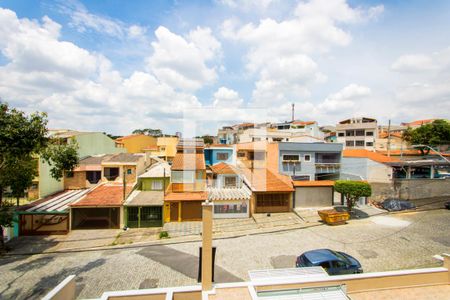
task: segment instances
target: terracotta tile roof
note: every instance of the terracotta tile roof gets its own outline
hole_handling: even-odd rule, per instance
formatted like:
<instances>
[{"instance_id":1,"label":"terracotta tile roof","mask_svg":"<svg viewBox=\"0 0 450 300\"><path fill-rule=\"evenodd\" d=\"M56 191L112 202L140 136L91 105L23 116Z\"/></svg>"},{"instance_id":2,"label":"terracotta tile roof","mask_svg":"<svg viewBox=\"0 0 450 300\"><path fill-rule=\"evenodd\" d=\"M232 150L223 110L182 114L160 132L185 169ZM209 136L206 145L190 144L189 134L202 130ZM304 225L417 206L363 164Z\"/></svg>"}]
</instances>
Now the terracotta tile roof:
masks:
<instances>
[{"instance_id":1,"label":"terracotta tile roof","mask_svg":"<svg viewBox=\"0 0 450 300\"><path fill-rule=\"evenodd\" d=\"M158 146L148 146L144 148L142 149L144 150L159 150Z\"/></svg>"},{"instance_id":2,"label":"terracotta tile roof","mask_svg":"<svg viewBox=\"0 0 450 300\"><path fill-rule=\"evenodd\" d=\"M293 181L293 185L296 187L321 187L330 186L334 186L334 181L330 180L320 180L318 181Z\"/></svg>"},{"instance_id":3,"label":"terracotta tile roof","mask_svg":"<svg viewBox=\"0 0 450 300\"><path fill-rule=\"evenodd\" d=\"M205 201L208 197L208 196L207 192L173 192L166 194L164 198L165 201Z\"/></svg>"},{"instance_id":4,"label":"terracotta tile roof","mask_svg":"<svg viewBox=\"0 0 450 300\"><path fill-rule=\"evenodd\" d=\"M123 202L123 184L114 184L106 183L97 187L91 191L78 201L77 201L69 206L74 207L81 207L85 206L96 207L121 206ZM133 187L127 184L126 189L126 196L131 192Z\"/></svg>"},{"instance_id":5,"label":"terracotta tile roof","mask_svg":"<svg viewBox=\"0 0 450 300\"><path fill-rule=\"evenodd\" d=\"M204 155L203 153L177 153L174 158L172 164L172 170L206 170Z\"/></svg>"},{"instance_id":6,"label":"terracotta tile roof","mask_svg":"<svg viewBox=\"0 0 450 300\"><path fill-rule=\"evenodd\" d=\"M289 177L275 173L268 169L255 169L251 170L247 169L241 169L246 181L254 192L290 192L294 191L291 180Z\"/></svg>"},{"instance_id":7,"label":"terracotta tile roof","mask_svg":"<svg viewBox=\"0 0 450 300\"><path fill-rule=\"evenodd\" d=\"M391 155L396 156L401 156L399 155L408 156L422 156L422 153L418 150L408 149L404 149L406 150L391 150L390 153ZM376 152L382 154L384 155L387 155L387 150L380 150ZM435 151L430 150L429 154L427 155L437 155L439 154ZM441 153L441 155L448 157L450 157L450 153Z\"/></svg>"},{"instance_id":8,"label":"terracotta tile roof","mask_svg":"<svg viewBox=\"0 0 450 300\"><path fill-rule=\"evenodd\" d=\"M237 174L239 173L237 169L233 166L223 162L218 163L210 167L213 173L218 174Z\"/></svg>"},{"instance_id":9,"label":"terracotta tile roof","mask_svg":"<svg viewBox=\"0 0 450 300\"><path fill-rule=\"evenodd\" d=\"M411 126L424 125L430 123L431 123L436 120L438 119L425 119L423 120L418 120L407 123L401 123L401 125L407 126Z\"/></svg>"},{"instance_id":10,"label":"terracotta tile roof","mask_svg":"<svg viewBox=\"0 0 450 300\"><path fill-rule=\"evenodd\" d=\"M343 151L343 157L349 157L366 158L370 159L374 161L382 163L389 162L396 162L400 161L396 158L386 156L377 152L373 152L368 150L362 149L346 149L344 150Z\"/></svg>"}]
</instances>

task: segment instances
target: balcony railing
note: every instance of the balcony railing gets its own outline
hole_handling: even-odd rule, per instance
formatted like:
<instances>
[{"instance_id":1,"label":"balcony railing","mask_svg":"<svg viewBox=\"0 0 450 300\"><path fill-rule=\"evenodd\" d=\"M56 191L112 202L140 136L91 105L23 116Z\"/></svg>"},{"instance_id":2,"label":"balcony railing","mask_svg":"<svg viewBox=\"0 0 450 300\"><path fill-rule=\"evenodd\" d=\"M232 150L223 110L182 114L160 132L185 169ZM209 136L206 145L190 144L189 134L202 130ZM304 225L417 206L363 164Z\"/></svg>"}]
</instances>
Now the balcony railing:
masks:
<instances>
[{"instance_id":1,"label":"balcony railing","mask_svg":"<svg viewBox=\"0 0 450 300\"><path fill-rule=\"evenodd\" d=\"M316 163L315 165L316 169L316 173L335 173L340 171L341 165L340 163Z\"/></svg>"}]
</instances>

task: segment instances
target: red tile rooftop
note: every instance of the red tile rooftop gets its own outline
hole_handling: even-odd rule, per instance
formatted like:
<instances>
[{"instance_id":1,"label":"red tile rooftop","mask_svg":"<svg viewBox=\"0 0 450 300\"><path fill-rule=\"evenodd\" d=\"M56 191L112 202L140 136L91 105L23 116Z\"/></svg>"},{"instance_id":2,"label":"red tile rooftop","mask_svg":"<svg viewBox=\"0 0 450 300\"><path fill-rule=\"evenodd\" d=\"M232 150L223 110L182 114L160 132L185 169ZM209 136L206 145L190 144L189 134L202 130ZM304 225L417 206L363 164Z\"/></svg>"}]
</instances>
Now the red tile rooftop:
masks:
<instances>
[{"instance_id":1,"label":"red tile rooftop","mask_svg":"<svg viewBox=\"0 0 450 300\"><path fill-rule=\"evenodd\" d=\"M76 202L69 205L72 207L83 207L87 206L92 207L100 207L117 206L121 206L124 200L123 195L123 184L118 184L106 183L97 187L90 192L85 196ZM131 192L133 187L130 185L126 185L126 196Z\"/></svg>"}]
</instances>

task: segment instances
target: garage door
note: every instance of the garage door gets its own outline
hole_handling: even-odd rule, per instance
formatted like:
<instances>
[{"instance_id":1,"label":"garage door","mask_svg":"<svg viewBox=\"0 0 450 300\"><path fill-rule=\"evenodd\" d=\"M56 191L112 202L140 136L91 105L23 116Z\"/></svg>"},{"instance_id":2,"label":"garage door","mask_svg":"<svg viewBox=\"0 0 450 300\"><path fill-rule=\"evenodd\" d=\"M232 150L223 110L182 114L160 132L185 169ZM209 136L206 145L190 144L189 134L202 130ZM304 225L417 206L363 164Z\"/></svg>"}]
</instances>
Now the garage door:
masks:
<instances>
[{"instance_id":1,"label":"garage door","mask_svg":"<svg viewBox=\"0 0 450 300\"><path fill-rule=\"evenodd\" d=\"M182 221L197 221L202 219L202 208L201 201L184 201L186 202L182 202L182 204L181 217Z\"/></svg>"},{"instance_id":2,"label":"garage door","mask_svg":"<svg viewBox=\"0 0 450 300\"><path fill-rule=\"evenodd\" d=\"M255 213L269 213L288 212L290 211L289 198L289 194L260 194L256 196L256 202Z\"/></svg>"},{"instance_id":3,"label":"garage door","mask_svg":"<svg viewBox=\"0 0 450 300\"><path fill-rule=\"evenodd\" d=\"M318 207L333 206L333 187L296 187L295 196L295 207Z\"/></svg>"},{"instance_id":4,"label":"garage door","mask_svg":"<svg viewBox=\"0 0 450 300\"><path fill-rule=\"evenodd\" d=\"M118 229L120 226L120 209L121 208L117 207L112 208L72 208L72 229Z\"/></svg>"}]
</instances>

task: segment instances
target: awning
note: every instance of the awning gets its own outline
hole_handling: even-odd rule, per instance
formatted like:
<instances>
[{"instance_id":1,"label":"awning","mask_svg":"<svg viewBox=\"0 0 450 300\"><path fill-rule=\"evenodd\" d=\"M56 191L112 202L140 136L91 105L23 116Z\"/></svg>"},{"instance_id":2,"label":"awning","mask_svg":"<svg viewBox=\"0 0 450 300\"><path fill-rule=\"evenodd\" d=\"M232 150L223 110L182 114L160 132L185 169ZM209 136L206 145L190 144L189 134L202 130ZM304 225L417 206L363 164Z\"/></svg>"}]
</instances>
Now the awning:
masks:
<instances>
[{"instance_id":1,"label":"awning","mask_svg":"<svg viewBox=\"0 0 450 300\"><path fill-rule=\"evenodd\" d=\"M25 206L19 210L19 213L66 213L68 210L70 204L76 201L82 197L90 191L90 189L82 189L80 190L68 190L33 202Z\"/></svg>"},{"instance_id":2,"label":"awning","mask_svg":"<svg viewBox=\"0 0 450 300\"><path fill-rule=\"evenodd\" d=\"M241 188L213 188L211 187L207 189L208 193L208 199L211 201L216 201L245 200L249 200L251 196L251 193L249 189L245 186Z\"/></svg>"}]
</instances>

